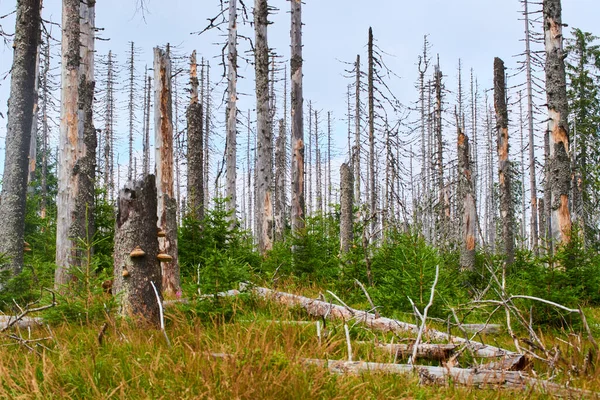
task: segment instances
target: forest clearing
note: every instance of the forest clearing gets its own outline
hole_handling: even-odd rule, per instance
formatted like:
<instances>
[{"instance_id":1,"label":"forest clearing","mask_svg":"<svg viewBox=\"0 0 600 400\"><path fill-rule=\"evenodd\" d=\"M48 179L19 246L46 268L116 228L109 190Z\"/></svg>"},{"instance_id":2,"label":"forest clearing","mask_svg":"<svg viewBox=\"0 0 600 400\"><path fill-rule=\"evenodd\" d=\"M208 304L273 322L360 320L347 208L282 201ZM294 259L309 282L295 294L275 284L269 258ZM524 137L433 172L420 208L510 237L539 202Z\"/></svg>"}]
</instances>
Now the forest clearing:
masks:
<instances>
[{"instance_id":1,"label":"forest clearing","mask_svg":"<svg viewBox=\"0 0 600 400\"><path fill-rule=\"evenodd\" d=\"M180 5L131 0L134 18L123 24L112 0L21 0L0 6L0 33L10 60L0 85L0 95L9 97L0 118L6 120L0 202L0 398L362 399L367 398L600 398L600 210L600 40L591 32L565 24L562 12L581 22L582 9L566 0L516 0L506 9L518 11L518 47L498 45L498 55L488 56L491 46L458 49L485 60L482 75L459 57L455 71L449 71L442 52L434 51L433 34L398 35L399 40L420 42L417 54L392 54L385 6L353 4L369 18L358 44L330 34L316 16L328 15L335 2L221 0L174 21ZM152 39L187 29L188 17L195 22L184 42L143 43L122 40L121 29ZM480 37L463 37L466 42L515 30L510 22L495 33L474 21ZM466 14L500 18L506 10L486 10L472 6ZM405 9L410 18L434 9L428 2ZM322 56L318 75L310 60ZM166 25L133 32L158 21Z\"/></svg>"}]
</instances>

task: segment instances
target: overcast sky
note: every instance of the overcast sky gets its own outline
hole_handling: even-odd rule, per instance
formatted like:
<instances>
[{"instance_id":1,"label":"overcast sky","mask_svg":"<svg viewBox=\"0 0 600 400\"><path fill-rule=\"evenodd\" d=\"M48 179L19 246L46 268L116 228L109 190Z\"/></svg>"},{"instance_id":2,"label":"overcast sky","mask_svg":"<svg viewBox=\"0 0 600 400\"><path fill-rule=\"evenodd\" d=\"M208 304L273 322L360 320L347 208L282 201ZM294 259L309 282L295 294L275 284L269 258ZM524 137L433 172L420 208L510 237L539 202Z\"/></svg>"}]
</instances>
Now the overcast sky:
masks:
<instances>
[{"instance_id":1,"label":"overcast sky","mask_svg":"<svg viewBox=\"0 0 600 400\"><path fill-rule=\"evenodd\" d=\"M353 61L357 53L366 54L367 28L372 25L377 45L388 54L387 65L401 78L393 80L392 87L397 97L407 106L416 100L417 58L421 51L423 35L429 35L432 54L439 54L448 89L454 90L457 72L458 60L462 59L465 76L472 67L482 88L491 88L493 58L497 56L504 59L508 67L515 67L517 60L514 56L524 51L522 40L524 27L520 14L522 6L518 0L427 0L411 1L389 0L306 0L303 6L304 82L305 100L312 100L320 110L331 111L339 122L335 125L339 139L345 137L343 120L346 108L346 88L350 81L344 77L342 61ZM110 49L124 62L128 41L134 41L141 52L138 66L143 74L143 64L151 65L152 47L168 43L179 47L180 53L188 53L197 48L199 56L213 58L213 82L219 79L218 56L223 39L216 30L199 36L190 34L205 27L208 18L218 14L219 0L148 0L145 16L135 9L135 0L101 0L96 3L96 25L104 29L99 36L110 40L97 42L97 52L104 55ZM599 34L597 20L600 15L600 0L563 0L563 21L573 27ZM289 52L289 2L285 0L271 0L269 4L280 9L270 19L274 22L269 28L269 44L287 60ZM240 60L241 92L252 95L253 81L253 67ZM60 23L60 0L45 0L44 18ZM9 71L12 60L12 49L4 45L0 62L0 72ZM5 115L9 84L7 79L0 85L0 111ZM15 6L15 1L0 0L0 15L8 14ZM14 19L8 17L0 21L5 31L14 31ZM249 96L240 96L240 109L253 107ZM240 33L253 36L250 26L240 26ZM0 120L0 136L4 138L6 121ZM240 52L250 47L241 40ZM337 146L343 152L344 140ZM60 38L58 30L54 28L54 36ZM246 0L246 4L251 8L253 1ZM454 101L451 93L447 101Z\"/></svg>"}]
</instances>

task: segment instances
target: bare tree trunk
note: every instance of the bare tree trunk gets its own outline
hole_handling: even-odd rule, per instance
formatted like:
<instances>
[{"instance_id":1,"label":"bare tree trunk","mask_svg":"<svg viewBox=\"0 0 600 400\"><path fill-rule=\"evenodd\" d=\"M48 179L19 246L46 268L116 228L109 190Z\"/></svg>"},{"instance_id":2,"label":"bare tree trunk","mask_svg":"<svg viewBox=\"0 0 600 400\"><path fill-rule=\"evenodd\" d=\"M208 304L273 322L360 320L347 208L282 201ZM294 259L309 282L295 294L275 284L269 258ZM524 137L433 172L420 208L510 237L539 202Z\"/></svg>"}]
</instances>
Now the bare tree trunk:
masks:
<instances>
[{"instance_id":1,"label":"bare tree trunk","mask_svg":"<svg viewBox=\"0 0 600 400\"><path fill-rule=\"evenodd\" d=\"M439 57L435 67L434 84L435 98L434 119L433 123L436 147L435 154L437 171L438 189L438 200L440 213L438 217L439 221L437 229L437 235L439 238L439 243L443 246L447 246L448 236L449 236L450 206L448 199L448 189L444 182L443 140L442 123L442 102L443 88L442 79L443 75L439 65Z\"/></svg>"},{"instance_id":2,"label":"bare tree trunk","mask_svg":"<svg viewBox=\"0 0 600 400\"><path fill-rule=\"evenodd\" d=\"M197 75L196 50L194 50L191 56L190 65L190 73L191 97L189 106L187 112L187 162L188 166L187 175L187 182L189 209L191 213L197 221L201 221L204 216L204 184L203 180L204 176L203 170L204 164L203 160L204 152L203 145L204 141L203 128L203 109L198 97L198 89L199 81Z\"/></svg>"},{"instance_id":3,"label":"bare tree trunk","mask_svg":"<svg viewBox=\"0 0 600 400\"><path fill-rule=\"evenodd\" d=\"M50 39L48 33L43 48L44 57L43 68L41 79L41 89L42 135L42 158L41 162L42 166L41 187L42 204L41 205L41 218L45 219L47 215L48 195L48 151L49 153L48 145L49 129L48 116L51 97L49 85L50 63Z\"/></svg>"},{"instance_id":4,"label":"bare tree trunk","mask_svg":"<svg viewBox=\"0 0 600 400\"><path fill-rule=\"evenodd\" d=\"M226 121L226 196L228 199L226 209L230 214L229 218L232 224L236 219L236 174L237 142L237 91L236 87L237 83L237 0L229 0L229 7L228 54L227 62L228 78Z\"/></svg>"},{"instance_id":5,"label":"bare tree trunk","mask_svg":"<svg viewBox=\"0 0 600 400\"><path fill-rule=\"evenodd\" d=\"M105 168L104 183L109 194L109 198L112 199L114 189L113 160L112 156L113 152L114 138L114 85L115 81L114 74L114 64L112 51L109 51L106 68L107 67L105 102L104 131L104 160Z\"/></svg>"},{"instance_id":6,"label":"bare tree trunk","mask_svg":"<svg viewBox=\"0 0 600 400\"><path fill-rule=\"evenodd\" d=\"M29 150L28 161L28 176L27 183L30 184L35 179L35 175L37 159L38 130L39 98L39 85L40 81L39 76L40 69L41 33L38 37L38 48L36 52L35 61L34 94L33 116L32 120ZM32 188L27 189L32 191Z\"/></svg>"},{"instance_id":7,"label":"bare tree trunk","mask_svg":"<svg viewBox=\"0 0 600 400\"><path fill-rule=\"evenodd\" d=\"M316 180L315 184L316 188L316 211L321 218L323 210L322 206L323 194L322 188L323 176L322 178L321 152L319 144L319 123L318 114L317 110L314 111L315 119L315 136L314 134L315 142L315 176Z\"/></svg>"},{"instance_id":8,"label":"bare tree trunk","mask_svg":"<svg viewBox=\"0 0 600 400\"><path fill-rule=\"evenodd\" d=\"M272 169L273 161L273 139L271 121L271 109L269 95L269 52L267 35L268 17L268 5L267 0L255 0L254 13L255 37L255 74L257 106L257 200L256 207L258 239L258 249L262 255L273 248L273 204L272 197L273 173Z\"/></svg>"},{"instance_id":9,"label":"bare tree trunk","mask_svg":"<svg viewBox=\"0 0 600 400\"><path fill-rule=\"evenodd\" d=\"M157 193L154 175L146 175L143 180L128 184L119 194L115 231L114 248L114 283L113 290L121 304L120 314L125 317L137 317L156 326L160 324L159 306L157 297L151 284L154 284L159 294L161 293L161 271L158 258L159 248L156 229L157 223L157 217L155 212L157 205Z\"/></svg>"},{"instance_id":10,"label":"bare tree trunk","mask_svg":"<svg viewBox=\"0 0 600 400\"><path fill-rule=\"evenodd\" d=\"M353 240L353 190L353 177L352 172L348 164L343 163L340 168L340 204L341 208L340 213L340 251L342 255L348 253L351 247Z\"/></svg>"},{"instance_id":11,"label":"bare tree trunk","mask_svg":"<svg viewBox=\"0 0 600 400\"><path fill-rule=\"evenodd\" d=\"M55 285L57 288L72 281L71 266L81 266L83 259L78 240L84 240L89 244L94 233L94 186L97 140L92 118L92 110L94 91L93 69L94 65L95 0L88 0L87 4L76 0L63 0L62 77L61 118L61 130L59 142L57 217L57 231Z\"/></svg>"},{"instance_id":12,"label":"bare tree trunk","mask_svg":"<svg viewBox=\"0 0 600 400\"><path fill-rule=\"evenodd\" d=\"M253 204L254 196L254 192L252 182L252 174L254 162L254 157L251 157L251 149L252 137L250 109L247 112L247 148L246 152L247 164L247 183L246 187L248 191L248 213L247 217L248 229L253 233L254 222L253 218L254 212Z\"/></svg>"},{"instance_id":13,"label":"bare tree trunk","mask_svg":"<svg viewBox=\"0 0 600 400\"><path fill-rule=\"evenodd\" d=\"M533 82L532 71L531 48L531 37L529 23L528 0L523 0L524 8L525 38L525 63L526 77L527 105L529 160L529 169L531 205L531 243L535 256L539 255L539 233L541 229L538 230L538 211L537 196L535 151L534 140L534 127L533 104Z\"/></svg>"},{"instance_id":14,"label":"bare tree trunk","mask_svg":"<svg viewBox=\"0 0 600 400\"><path fill-rule=\"evenodd\" d=\"M368 43L368 85L369 129L369 177L371 193L370 194L370 202L371 234L373 235L377 228L377 224L378 220L377 215L377 191L375 177L375 124L374 87L374 61L373 38L372 28L369 26Z\"/></svg>"},{"instance_id":15,"label":"bare tree trunk","mask_svg":"<svg viewBox=\"0 0 600 400\"><path fill-rule=\"evenodd\" d=\"M561 0L543 0L544 28L546 52L546 82L547 102L549 115L548 132L550 149L549 156L549 163L551 198L550 208L552 213L551 222L551 236L553 241L557 243L569 243L571 233L571 221L569 205L571 170L569 151L568 105L566 89L566 81L563 45L561 6Z\"/></svg>"},{"instance_id":16,"label":"bare tree trunk","mask_svg":"<svg viewBox=\"0 0 600 400\"><path fill-rule=\"evenodd\" d=\"M129 59L127 65L129 71L128 94L129 98L128 99L128 139L129 160L128 169L128 180L133 180L133 144L135 112L134 94L135 84L135 51L134 42L130 42L130 50Z\"/></svg>"},{"instance_id":17,"label":"bare tree trunk","mask_svg":"<svg viewBox=\"0 0 600 400\"><path fill-rule=\"evenodd\" d=\"M148 175L150 170L150 121L151 97L151 81L152 79L150 75L147 75L147 67L144 82L145 99L144 106L145 113L144 114L144 126L143 153L143 176Z\"/></svg>"},{"instance_id":18,"label":"bare tree trunk","mask_svg":"<svg viewBox=\"0 0 600 400\"><path fill-rule=\"evenodd\" d=\"M361 138L361 120L360 116L361 108L360 95L361 83L360 60L360 55L357 55L355 66L356 81L355 86L355 136L354 153L352 158L352 162L354 169L354 176L355 192L354 197L357 204L361 204L361 145L362 147Z\"/></svg>"},{"instance_id":19,"label":"bare tree trunk","mask_svg":"<svg viewBox=\"0 0 600 400\"><path fill-rule=\"evenodd\" d=\"M156 173L158 229L162 231L164 235L159 241L161 251L172 257L171 261L162 263L162 288L166 297L175 297L180 290L180 282L177 243L177 204L174 194L173 135L171 70L171 62L167 54L160 48L154 48L154 70L155 92L154 102L155 128Z\"/></svg>"},{"instance_id":20,"label":"bare tree trunk","mask_svg":"<svg viewBox=\"0 0 600 400\"><path fill-rule=\"evenodd\" d=\"M276 141L275 160L275 214L274 218L275 226L275 240L281 241L284 237L285 225L286 184L285 186L286 166L286 134L284 126L284 119L279 119L279 134Z\"/></svg>"},{"instance_id":21,"label":"bare tree trunk","mask_svg":"<svg viewBox=\"0 0 600 400\"><path fill-rule=\"evenodd\" d=\"M291 58L290 62L291 84L291 99L292 163L291 172L292 184L291 213L292 233L297 236L303 229L305 225L304 169L304 146L303 113L302 72L302 33L301 0L291 0L291 20L292 24L291 33Z\"/></svg>"},{"instance_id":22,"label":"bare tree trunk","mask_svg":"<svg viewBox=\"0 0 600 400\"><path fill-rule=\"evenodd\" d=\"M514 260L514 208L512 194L512 170L509 159L508 111L506 101L506 94L505 71L504 63L501 59L496 57L494 61L494 102L496 114L498 137L497 141L498 157L498 169L500 204L500 215L502 219L503 241L505 255L507 264L512 264Z\"/></svg>"},{"instance_id":23,"label":"bare tree trunk","mask_svg":"<svg viewBox=\"0 0 600 400\"><path fill-rule=\"evenodd\" d=\"M210 124L211 110L210 112L211 100L210 75L210 65L208 60L206 60L206 88L204 114L205 129L204 130L204 169L203 167L204 175L204 194L205 208L207 210L210 202L209 187L210 155Z\"/></svg>"},{"instance_id":24,"label":"bare tree trunk","mask_svg":"<svg viewBox=\"0 0 600 400\"><path fill-rule=\"evenodd\" d=\"M35 98L36 60L40 39L41 19L41 0L19 0L17 4L13 63L11 76L10 97L8 104L8 118L4 167L0 207L0 217L4 223L0 225L0 233L2 237L0 244L0 251L10 257L9 266L14 274L20 273L23 266L24 234L28 170L27 166L32 127Z\"/></svg>"},{"instance_id":25,"label":"bare tree trunk","mask_svg":"<svg viewBox=\"0 0 600 400\"><path fill-rule=\"evenodd\" d=\"M476 228L477 224L476 219L476 215L475 202L473 194L472 178L469 143L469 139L464 133L461 127L461 123L459 114L457 114L456 119L458 135L457 140L458 165L459 193L461 203L459 206L462 210L462 219L461 223L462 227L462 241L460 256L460 267L469 270L473 270L475 266Z\"/></svg>"},{"instance_id":26,"label":"bare tree trunk","mask_svg":"<svg viewBox=\"0 0 600 400\"><path fill-rule=\"evenodd\" d=\"M332 195L332 191L331 168L331 138L332 134L331 121L331 112L328 112L327 115L328 120L327 147L327 193L326 206L328 211L330 210L330 206L333 202Z\"/></svg>"}]
</instances>

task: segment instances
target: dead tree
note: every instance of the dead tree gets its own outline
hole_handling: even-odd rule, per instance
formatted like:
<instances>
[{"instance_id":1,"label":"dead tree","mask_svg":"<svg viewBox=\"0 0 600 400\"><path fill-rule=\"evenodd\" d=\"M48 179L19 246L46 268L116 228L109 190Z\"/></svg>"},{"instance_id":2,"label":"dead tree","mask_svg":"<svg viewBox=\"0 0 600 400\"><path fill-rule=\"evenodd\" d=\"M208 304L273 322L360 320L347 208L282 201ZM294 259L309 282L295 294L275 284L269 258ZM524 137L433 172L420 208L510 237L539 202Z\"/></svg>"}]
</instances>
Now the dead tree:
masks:
<instances>
[{"instance_id":1,"label":"dead tree","mask_svg":"<svg viewBox=\"0 0 600 400\"><path fill-rule=\"evenodd\" d=\"M71 267L80 266L83 260L79 239L89 243L94 234L94 187L97 139L92 117L92 111L94 92L94 46L95 24L95 0L83 3L78 0L63 0L62 75L61 108L61 125L59 142L57 216L57 228L55 286L59 287L70 282L72 278Z\"/></svg>"},{"instance_id":2,"label":"dead tree","mask_svg":"<svg viewBox=\"0 0 600 400\"><path fill-rule=\"evenodd\" d=\"M283 240L285 228L286 187L286 170L287 166L286 159L286 153L287 145L284 119L279 119L279 134L276 141L275 152L275 205L274 210L275 240Z\"/></svg>"},{"instance_id":3,"label":"dead tree","mask_svg":"<svg viewBox=\"0 0 600 400\"><path fill-rule=\"evenodd\" d=\"M457 134L458 173L459 185L458 191L462 204L459 206L462 210L462 218L461 222L462 234L460 257L460 267L472 271L475 267L476 227L477 227L475 201L473 191L471 164L470 155L469 140L467 135L465 135L461 127L460 117L457 112L456 120L457 126Z\"/></svg>"},{"instance_id":4,"label":"dead tree","mask_svg":"<svg viewBox=\"0 0 600 400\"><path fill-rule=\"evenodd\" d=\"M210 64L208 60L206 60L206 70L205 74L206 78L206 84L204 105L203 109L204 113L204 121L205 125L204 134L204 166L203 170L204 174L204 189L205 209L208 209L209 199L209 183L210 161L210 142L211 120L211 97L210 74Z\"/></svg>"},{"instance_id":5,"label":"dead tree","mask_svg":"<svg viewBox=\"0 0 600 400\"><path fill-rule=\"evenodd\" d=\"M33 116L32 120L28 160L28 177L27 181L28 185L35 179L36 163L37 163L38 137L39 97L39 87L40 79L39 75L40 71L41 36L38 36L38 48L36 52L35 61L34 92ZM33 188L29 187L27 191L31 191Z\"/></svg>"},{"instance_id":6,"label":"dead tree","mask_svg":"<svg viewBox=\"0 0 600 400\"><path fill-rule=\"evenodd\" d=\"M345 254L349 252L353 241L353 211L354 201L353 196L354 192L353 183L353 175L349 165L345 163L340 166L340 203L341 207L340 212L340 253Z\"/></svg>"},{"instance_id":7,"label":"dead tree","mask_svg":"<svg viewBox=\"0 0 600 400\"><path fill-rule=\"evenodd\" d=\"M161 252L171 257L170 261L162 263L162 288L166 297L174 297L180 290L180 282L177 245L177 201L174 195L173 130L172 103L171 70L171 62L167 54L161 48L154 48L154 70L155 96L154 100L155 128L156 173L158 229L161 233L160 246Z\"/></svg>"},{"instance_id":8,"label":"dead tree","mask_svg":"<svg viewBox=\"0 0 600 400\"><path fill-rule=\"evenodd\" d=\"M257 175L256 212L258 239L258 248L262 255L273 248L273 196L272 192L273 178L272 166L273 162L273 140L271 118L271 108L269 92L269 52L267 35L268 17L269 10L267 0L255 0L254 12L255 42L254 54L255 58L255 74L257 110L257 163L256 167Z\"/></svg>"},{"instance_id":9,"label":"dead tree","mask_svg":"<svg viewBox=\"0 0 600 400\"><path fill-rule=\"evenodd\" d=\"M189 209L194 218L198 221L202 220L204 216L204 175L203 171L204 163L203 159L204 155L203 114L203 108L198 96L198 89L199 81L197 75L196 50L194 50L191 56L190 63L190 75L191 97L187 112L187 184Z\"/></svg>"},{"instance_id":10,"label":"dead tree","mask_svg":"<svg viewBox=\"0 0 600 400\"><path fill-rule=\"evenodd\" d=\"M161 271L159 257L165 258L160 254L156 228L157 224L157 216L155 211L157 206L157 191L154 175L146 175L143 180L128 184L125 188L120 191L117 203L118 207L115 230L114 249L114 280L113 291L120 300L120 314L125 317L136 317L157 326L160 322L160 307L158 302L163 300L154 291L153 285L157 288L157 292L161 294Z\"/></svg>"},{"instance_id":11,"label":"dead tree","mask_svg":"<svg viewBox=\"0 0 600 400\"><path fill-rule=\"evenodd\" d=\"M52 77L50 74L50 35L46 33L44 42L42 45L42 56L43 56L40 87L41 122L42 124L41 133L42 137L41 141L42 147L41 165L42 169L41 180L41 210L40 214L41 218L45 219L47 214L48 196L48 140L50 131L49 120L49 111L53 105L51 92L52 82Z\"/></svg>"},{"instance_id":12,"label":"dead tree","mask_svg":"<svg viewBox=\"0 0 600 400\"><path fill-rule=\"evenodd\" d=\"M502 219L502 237L507 264L512 264L514 260L514 208L512 194L512 172L509 157L508 113L506 101L506 94L505 71L504 63L501 59L496 57L494 60L494 103L496 115L498 166L499 191L500 201L500 216Z\"/></svg>"},{"instance_id":13,"label":"dead tree","mask_svg":"<svg viewBox=\"0 0 600 400\"><path fill-rule=\"evenodd\" d=\"M138 108L137 103L135 100L136 90L136 83L135 78L136 74L135 61L135 57L138 51L135 47L134 42L130 42L129 55L126 66L129 74L127 86L128 96L128 149L129 153L128 176L128 180L132 180L134 176L133 165L134 164L133 155L134 138L136 121L136 112Z\"/></svg>"},{"instance_id":14,"label":"dead tree","mask_svg":"<svg viewBox=\"0 0 600 400\"><path fill-rule=\"evenodd\" d=\"M352 163L354 167L354 176L355 192L354 197L356 202L360 205L361 199L361 148L362 144L361 137L361 100L360 102L361 89L360 55L357 55L355 66L355 74L356 78L355 87L355 137L354 149L352 159Z\"/></svg>"},{"instance_id":15,"label":"dead tree","mask_svg":"<svg viewBox=\"0 0 600 400\"><path fill-rule=\"evenodd\" d=\"M145 102L144 106L145 114L144 130L143 153L143 174L144 176L149 174L150 166L150 120L151 98L152 78L149 73L145 79L145 84L144 82L146 96L145 97Z\"/></svg>"},{"instance_id":16,"label":"dead tree","mask_svg":"<svg viewBox=\"0 0 600 400\"><path fill-rule=\"evenodd\" d=\"M14 52L10 89L10 98L8 104L8 118L4 170L0 207L0 217L4 223L0 225L0 233L3 239L0 243L0 251L10 257L9 266L14 274L20 273L23 265L25 216L28 170L27 166L34 113L36 69L36 60L40 38L41 16L41 0L19 0L17 4L15 35L13 44Z\"/></svg>"},{"instance_id":17,"label":"dead tree","mask_svg":"<svg viewBox=\"0 0 600 400\"><path fill-rule=\"evenodd\" d=\"M237 83L237 0L229 0L229 19L228 40L227 45L228 49L227 64L227 79L228 83L227 94L226 121L226 195L227 199L226 209L230 214L229 218L233 222L236 218L236 177L237 141L237 91L236 87Z\"/></svg>"},{"instance_id":18,"label":"dead tree","mask_svg":"<svg viewBox=\"0 0 600 400\"><path fill-rule=\"evenodd\" d=\"M571 233L571 220L569 206L571 175L571 170L569 150L568 103L566 89L566 81L563 45L561 0L543 0L544 27L546 54L546 82L547 102L549 117L548 127L549 147L549 183L551 194L550 204L551 214L551 239L556 243L569 243Z\"/></svg>"},{"instance_id":19,"label":"dead tree","mask_svg":"<svg viewBox=\"0 0 600 400\"><path fill-rule=\"evenodd\" d=\"M292 233L296 235L302 231L305 225L304 167L304 146L303 113L302 72L302 33L301 0L291 0L291 58L290 62L291 84L291 111L292 161L291 174L292 184L291 213Z\"/></svg>"},{"instance_id":20,"label":"dead tree","mask_svg":"<svg viewBox=\"0 0 600 400\"><path fill-rule=\"evenodd\" d=\"M372 28L369 26L368 41L368 110L369 132L369 171L370 193L367 194L370 200L370 202L371 235L375 233L377 226L377 194L375 176L375 106L374 83L374 62L373 37Z\"/></svg>"}]
</instances>

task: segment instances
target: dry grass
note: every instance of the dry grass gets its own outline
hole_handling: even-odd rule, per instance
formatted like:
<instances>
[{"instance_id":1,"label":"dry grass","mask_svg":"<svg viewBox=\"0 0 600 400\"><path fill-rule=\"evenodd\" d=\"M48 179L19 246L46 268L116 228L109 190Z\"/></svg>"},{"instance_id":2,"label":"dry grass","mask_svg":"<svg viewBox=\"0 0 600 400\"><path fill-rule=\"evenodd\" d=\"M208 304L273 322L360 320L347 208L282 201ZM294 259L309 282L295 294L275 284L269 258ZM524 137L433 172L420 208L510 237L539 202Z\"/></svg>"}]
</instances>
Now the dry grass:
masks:
<instances>
[{"instance_id":1,"label":"dry grass","mask_svg":"<svg viewBox=\"0 0 600 400\"><path fill-rule=\"evenodd\" d=\"M5 341L0 348L0 398L29 399L77 399L82 398L105 399L195 399L366 399L413 398L446 399L549 398L540 392L509 392L496 389L481 389L450 386L420 386L417 377L368 374L357 376L338 376L320 368L303 366L299 359L303 357L341 359L347 358L344 334L340 325L329 324L327 337L318 343L315 325L292 325L265 321L307 319L301 310L285 308L256 299L243 297L226 306L230 316L227 321L219 316L210 318L182 306L168 310L168 332L173 346L168 346L160 331L140 328L129 322L108 320L109 326L101 346L96 338L104 321L82 326L67 324L52 327L53 341L47 342L47 349L40 348L40 354L31 353L13 342ZM354 357L370 361L391 362L394 358L389 354L365 346L354 349ZM572 384L592 389L600 387L600 378L595 374L578 378ZM373 339L373 334L356 326L352 331L353 336L364 340ZM214 357L212 353L224 353L231 357ZM40 337L48 335L48 331L33 332Z\"/></svg>"}]
</instances>

